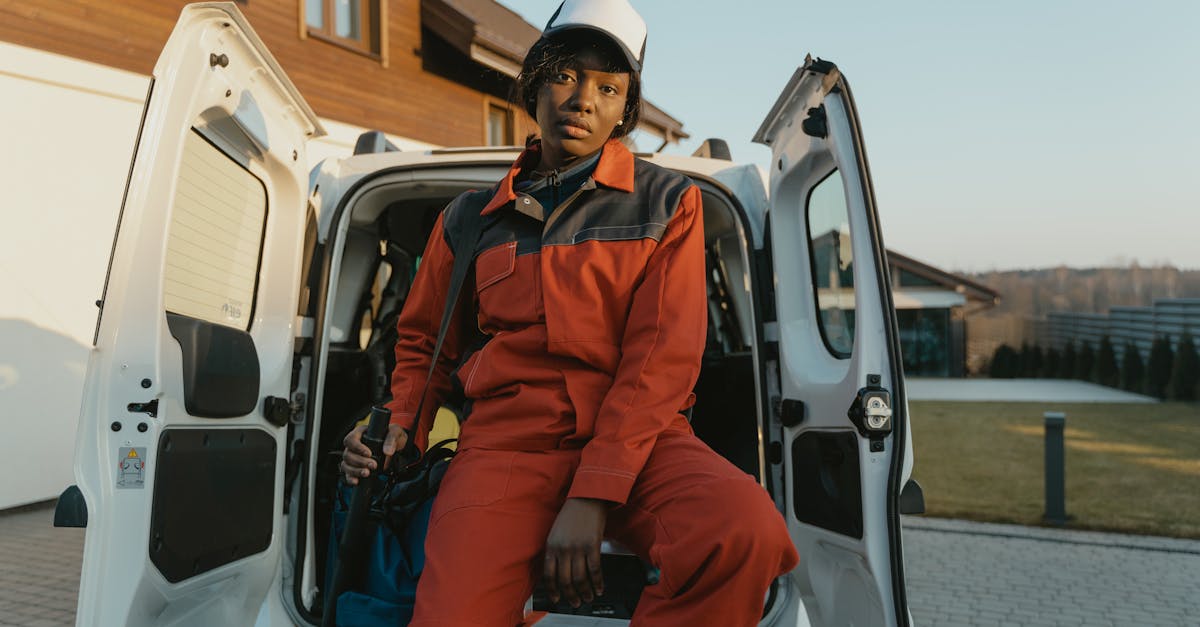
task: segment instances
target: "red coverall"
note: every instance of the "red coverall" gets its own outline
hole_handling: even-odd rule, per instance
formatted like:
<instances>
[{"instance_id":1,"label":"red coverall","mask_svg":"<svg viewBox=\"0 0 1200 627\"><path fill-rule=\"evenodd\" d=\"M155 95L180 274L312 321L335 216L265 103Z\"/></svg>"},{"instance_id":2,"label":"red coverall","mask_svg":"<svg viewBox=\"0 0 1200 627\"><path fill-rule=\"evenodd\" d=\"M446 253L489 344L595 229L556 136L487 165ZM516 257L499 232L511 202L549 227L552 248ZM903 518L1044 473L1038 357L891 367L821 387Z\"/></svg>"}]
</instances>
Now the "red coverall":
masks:
<instances>
[{"instance_id":1,"label":"red coverall","mask_svg":"<svg viewBox=\"0 0 1200 627\"><path fill-rule=\"evenodd\" d=\"M546 217L536 200L514 191L514 178L539 163L537 143L525 151L486 199L484 233L476 250L474 300L463 297L450 327L422 417L415 414L445 301L459 212L480 209L461 197L441 214L433 230L400 320L392 387L392 420L414 433L422 448L435 412L457 376L470 403L457 457L451 464L434 505L413 626L510 627L522 621L522 607L541 571L541 555L550 529L566 497L583 497L613 502L605 532L661 568L661 581L643 591L633 625L757 625L767 585L798 562L784 521L761 485L698 441L681 412L692 404L707 332L705 264L700 191L685 177L637 159L617 140L607 142L589 181ZM480 347L467 345L476 325L489 339Z\"/></svg>"}]
</instances>

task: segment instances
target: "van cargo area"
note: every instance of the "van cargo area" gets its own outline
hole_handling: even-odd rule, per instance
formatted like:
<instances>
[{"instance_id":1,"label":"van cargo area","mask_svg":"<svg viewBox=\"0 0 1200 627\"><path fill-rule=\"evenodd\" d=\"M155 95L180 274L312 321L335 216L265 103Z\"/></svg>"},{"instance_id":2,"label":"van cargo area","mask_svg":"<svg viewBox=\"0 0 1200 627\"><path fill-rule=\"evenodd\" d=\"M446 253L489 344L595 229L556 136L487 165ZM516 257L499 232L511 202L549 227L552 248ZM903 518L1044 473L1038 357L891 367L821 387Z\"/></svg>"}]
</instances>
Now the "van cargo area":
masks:
<instances>
[{"instance_id":1,"label":"van cargo area","mask_svg":"<svg viewBox=\"0 0 1200 627\"><path fill-rule=\"evenodd\" d=\"M324 269L325 281L311 275L305 283L310 291L308 310L316 320L312 336L301 341L298 362L308 375L311 411L295 429L293 442L312 442L307 459L302 472L289 474L296 599L310 621L318 622L322 609L331 516L343 438L389 390L388 383L394 362L395 327L427 240L440 211L460 192L487 187L502 176L508 162L494 162L472 167L383 169L356 182L330 217L321 216L329 234L311 267ZM750 235L735 199L716 182L697 180L703 191L709 306L708 338L691 417L692 427L702 440L745 472L761 480L764 461L759 436L758 400L753 331L754 316L749 289ZM552 607L538 588L531 601L533 610L572 615L629 619L643 587L657 578L656 570L620 547L605 542L606 596L576 610L563 603Z\"/></svg>"}]
</instances>

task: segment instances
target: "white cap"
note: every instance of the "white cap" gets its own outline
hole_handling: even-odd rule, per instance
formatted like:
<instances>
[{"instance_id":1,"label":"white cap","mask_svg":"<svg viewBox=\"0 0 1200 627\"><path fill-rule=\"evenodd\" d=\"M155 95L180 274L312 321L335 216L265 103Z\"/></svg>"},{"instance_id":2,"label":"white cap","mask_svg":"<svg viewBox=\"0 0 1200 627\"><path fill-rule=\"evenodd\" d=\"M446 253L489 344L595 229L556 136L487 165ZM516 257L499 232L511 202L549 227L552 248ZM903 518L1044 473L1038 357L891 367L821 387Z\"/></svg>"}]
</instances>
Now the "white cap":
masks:
<instances>
[{"instance_id":1,"label":"white cap","mask_svg":"<svg viewBox=\"0 0 1200 627\"><path fill-rule=\"evenodd\" d=\"M647 34L645 22L627 0L565 0L551 18L543 32L543 37L567 30L578 28L595 30L609 37L622 49L633 71L641 72Z\"/></svg>"}]
</instances>

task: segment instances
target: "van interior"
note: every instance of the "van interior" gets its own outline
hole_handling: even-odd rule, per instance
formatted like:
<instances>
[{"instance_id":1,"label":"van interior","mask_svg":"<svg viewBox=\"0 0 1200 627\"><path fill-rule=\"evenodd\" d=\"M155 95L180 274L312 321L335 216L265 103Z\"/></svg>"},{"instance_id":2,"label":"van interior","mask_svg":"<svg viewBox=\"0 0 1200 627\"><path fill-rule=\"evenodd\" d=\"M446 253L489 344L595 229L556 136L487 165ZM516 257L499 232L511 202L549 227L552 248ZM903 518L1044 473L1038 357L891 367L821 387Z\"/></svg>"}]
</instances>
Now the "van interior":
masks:
<instances>
[{"instance_id":1,"label":"van interior","mask_svg":"<svg viewBox=\"0 0 1200 627\"><path fill-rule=\"evenodd\" d=\"M307 429L316 431L297 436L315 444L308 457L310 461L300 513L310 527L302 524L296 542L296 599L312 618L321 616L331 513L343 438L389 390L389 378L394 361L395 326L425 244L439 212L461 191L486 187L502 175L506 163L489 167L383 171L360 183L335 213L325 247L327 283L314 292L316 321L310 365L315 370ZM698 436L717 452L749 474L762 479L754 340L754 309L751 303L749 229L735 199L715 183L697 179L702 188L708 268L708 338L690 422ZM607 588L605 597L575 610L564 603L553 608L538 589L532 601L534 610L628 619L644 586L655 581L656 571L619 547L606 545L605 565Z\"/></svg>"}]
</instances>

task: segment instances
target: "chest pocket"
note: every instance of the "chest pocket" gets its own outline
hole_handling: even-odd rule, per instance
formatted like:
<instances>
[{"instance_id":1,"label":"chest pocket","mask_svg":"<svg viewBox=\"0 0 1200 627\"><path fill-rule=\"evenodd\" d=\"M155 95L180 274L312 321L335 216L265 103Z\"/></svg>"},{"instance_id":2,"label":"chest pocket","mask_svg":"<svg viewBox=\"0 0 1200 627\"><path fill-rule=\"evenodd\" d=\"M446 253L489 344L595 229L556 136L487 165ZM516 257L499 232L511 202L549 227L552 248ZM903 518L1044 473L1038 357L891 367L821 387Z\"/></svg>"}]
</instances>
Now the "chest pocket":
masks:
<instances>
[{"instance_id":1,"label":"chest pocket","mask_svg":"<svg viewBox=\"0 0 1200 627\"><path fill-rule=\"evenodd\" d=\"M476 290L479 306L478 325L481 330L492 335L501 331L513 331L537 322L537 300L534 270L530 262L536 259L536 255L517 256L517 242L509 242L488 249L478 255L475 262Z\"/></svg>"},{"instance_id":2,"label":"chest pocket","mask_svg":"<svg viewBox=\"0 0 1200 627\"><path fill-rule=\"evenodd\" d=\"M482 294L484 290L499 282L513 273L515 269L516 255L516 242L510 242L489 249L479 254L475 261L476 279L476 287L477 293Z\"/></svg>"}]
</instances>

